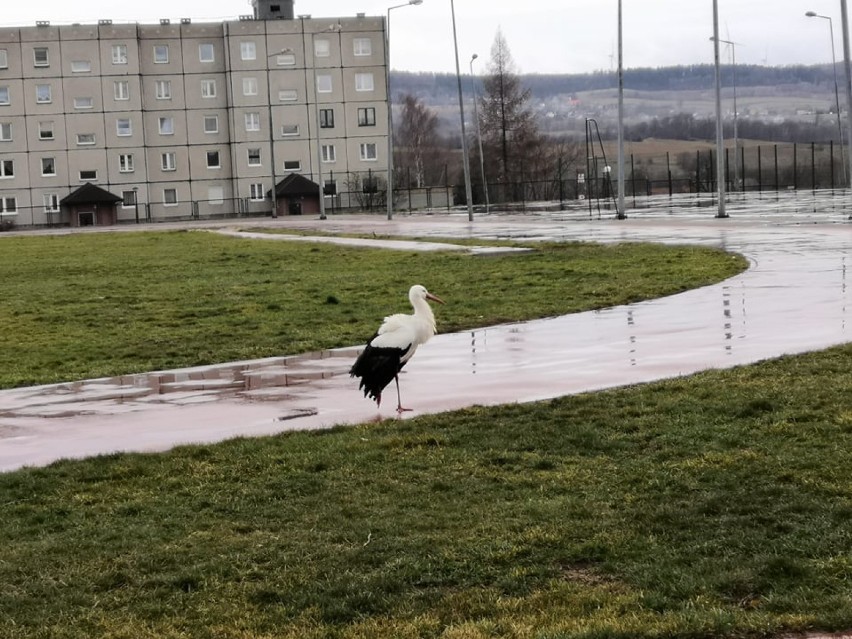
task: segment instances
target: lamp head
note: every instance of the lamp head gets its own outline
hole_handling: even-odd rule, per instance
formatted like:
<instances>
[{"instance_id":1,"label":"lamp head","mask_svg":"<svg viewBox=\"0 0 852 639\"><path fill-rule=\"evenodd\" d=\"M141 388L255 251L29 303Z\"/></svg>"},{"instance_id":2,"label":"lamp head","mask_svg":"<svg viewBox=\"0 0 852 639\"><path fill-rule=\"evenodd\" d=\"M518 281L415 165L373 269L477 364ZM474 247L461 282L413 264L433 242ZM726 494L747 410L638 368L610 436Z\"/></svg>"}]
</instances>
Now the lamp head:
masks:
<instances>
[{"instance_id":1,"label":"lamp head","mask_svg":"<svg viewBox=\"0 0 852 639\"><path fill-rule=\"evenodd\" d=\"M474 53L471 58L471 61L478 59L478 54L476 53Z\"/></svg>"},{"instance_id":2,"label":"lamp head","mask_svg":"<svg viewBox=\"0 0 852 639\"><path fill-rule=\"evenodd\" d=\"M817 13L813 11L807 11L805 14L806 17L817 17Z\"/></svg>"},{"instance_id":3,"label":"lamp head","mask_svg":"<svg viewBox=\"0 0 852 639\"><path fill-rule=\"evenodd\" d=\"M421 5L423 2L423 0L409 0L409 3L407 4L414 5Z\"/></svg>"}]
</instances>

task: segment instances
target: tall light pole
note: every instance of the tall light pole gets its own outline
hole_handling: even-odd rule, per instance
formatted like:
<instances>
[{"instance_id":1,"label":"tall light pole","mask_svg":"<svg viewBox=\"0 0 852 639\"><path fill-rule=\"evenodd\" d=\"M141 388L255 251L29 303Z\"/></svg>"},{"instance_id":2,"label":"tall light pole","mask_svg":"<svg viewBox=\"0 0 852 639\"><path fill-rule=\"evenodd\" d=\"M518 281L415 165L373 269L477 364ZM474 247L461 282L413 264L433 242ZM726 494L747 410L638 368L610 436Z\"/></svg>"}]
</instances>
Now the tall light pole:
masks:
<instances>
[{"instance_id":1,"label":"tall light pole","mask_svg":"<svg viewBox=\"0 0 852 639\"><path fill-rule=\"evenodd\" d=\"M832 66L834 82L835 102L837 124L840 144L841 157L844 179L845 181L847 177L845 158L845 154L843 146L843 137L840 106L836 61L835 45L833 31L833 22L831 17L819 14L813 11L809 11L805 13L806 17L815 17L828 20L830 29L830 34L832 57Z\"/></svg>"},{"instance_id":2,"label":"tall light pole","mask_svg":"<svg viewBox=\"0 0 852 639\"><path fill-rule=\"evenodd\" d=\"M478 115L478 105L477 107L478 98L476 88L476 79L473 72L473 62L478 58L478 54L474 53L471 58L470 63L470 72L474 98L474 112L476 124L476 128L481 174L486 207L486 213L490 213L490 205L487 180L486 176L480 126Z\"/></svg>"},{"instance_id":3,"label":"tall light pole","mask_svg":"<svg viewBox=\"0 0 852 639\"><path fill-rule=\"evenodd\" d=\"M717 218L728 218L725 208L724 152L724 142L722 125L721 96L721 82L718 11L718 0L713 0L713 30L714 34L712 38L714 49L715 87L716 127L716 145L717 159L716 165L718 197L718 205Z\"/></svg>"},{"instance_id":4,"label":"tall light pole","mask_svg":"<svg viewBox=\"0 0 852 639\"><path fill-rule=\"evenodd\" d=\"M272 218L277 218L278 208L276 174L275 141L275 130L273 120L271 77L271 70L269 66L269 60L274 56L285 54L292 54L294 50L286 48L267 56L266 72L269 127L270 156L271 166L272 187L271 191L272 207Z\"/></svg>"},{"instance_id":5,"label":"tall light pole","mask_svg":"<svg viewBox=\"0 0 852 639\"><path fill-rule=\"evenodd\" d=\"M458 48L456 24L454 6L454 1L450 0L452 20L454 46L458 91L458 96L460 115L463 158L463 163L467 205L469 221L473 221L472 190L471 187L468 143L466 137L463 98L461 77Z\"/></svg>"},{"instance_id":6,"label":"tall light pole","mask_svg":"<svg viewBox=\"0 0 852 639\"><path fill-rule=\"evenodd\" d=\"M735 54L737 43L724 39L720 39L717 41L731 46L732 56L733 80L733 129L734 151L734 186L733 190L738 190L739 186L739 171L738 148L738 123L737 100L736 58Z\"/></svg>"},{"instance_id":7,"label":"tall light pole","mask_svg":"<svg viewBox=\"0 0 852 639\"><path fill-rule=\"evenodd\" d=\"M322 170L321 121L320 113L319 94L317 79L317 71L315 37L318 32L311 32L311 53L313 62L314 78L314 90L315 104L317 161L318 187L320 213L319 220L327 220L325 202L325 193L323 181ZM334 24L319 33L339 33L342 28L340 24Z\"/></svg>"},{"instance_id":8,"label":"tall light pole","mask_svg":"<svg viewBox=\"0 0 852 639\"><path fill-rule=\"evenodd\" d=\"M852 66L850 66L850 43L848 13L846 0L841 0L841 15L842 35L844 55L845 88L847 108L847 138L849 163L846 165L850 173L848 182L852 187Z\"/></svg>"},{"instance_id":9,"label":"tall light pole","mask_svg":"<svg viewBox=\"0 0 852 639\"><path fill-rule=\"evenodd\" d=\"M385 47L387 110L387 124L388 128L387 143L387 219L392 221L393 213L393 172L394 168L393 155L393 128L392 97L390 85L390 12L395 9L412 5L421 5L424 0L410 0L406 3L392 6L387 9L387 16L385 28L385 37L384 41Z\"/></svg>"},{"instance_id":10,"label":"tall light pole","mask_svg":"<svg viewBox=\"0 0 852 639\"><path fill-rule=\"evenodd\" d=\"M617 219L626 219L625 204L625 177L624 122L624 80L623 57L623 23L622 0L618 0L618 7L618 124L618 172L617 176L618 188L618 202L616 215Z\"/></svg>"}]
</instances>

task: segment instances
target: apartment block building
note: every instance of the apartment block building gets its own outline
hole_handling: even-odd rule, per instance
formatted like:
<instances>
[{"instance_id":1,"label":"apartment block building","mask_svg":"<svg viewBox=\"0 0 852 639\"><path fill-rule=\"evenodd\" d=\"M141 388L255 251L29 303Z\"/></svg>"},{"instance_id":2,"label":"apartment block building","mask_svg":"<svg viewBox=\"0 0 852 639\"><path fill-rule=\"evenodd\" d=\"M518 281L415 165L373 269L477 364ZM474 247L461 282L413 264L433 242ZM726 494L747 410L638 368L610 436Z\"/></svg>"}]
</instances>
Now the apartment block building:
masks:
<instances>
[{"instance_id":1,"label":"apartment block building","mask_svg":"<svg viewBox=\"0 0 852 639\"><path fill-rule=\"evenodd\" d=\"M363 16L332 18L292 17L292 1L255 0L255 14L220 23L163 20L158 24L114 24L106 19L90 25L53 26L47 23L0 29L0 219L12 219L19 227L55 224L81 225L103 223L104 218L86 206L86 197L96 192L119 197L113 221L160 220L273 212L273 186L296 174L301 185L313 183L318 188L316 198L279 199L277 214L313 212L319 203L319 183L324 183L327 204L356 176L381 174L387 170L387 108L384 18Z\"/></svg>"}]
</instances>

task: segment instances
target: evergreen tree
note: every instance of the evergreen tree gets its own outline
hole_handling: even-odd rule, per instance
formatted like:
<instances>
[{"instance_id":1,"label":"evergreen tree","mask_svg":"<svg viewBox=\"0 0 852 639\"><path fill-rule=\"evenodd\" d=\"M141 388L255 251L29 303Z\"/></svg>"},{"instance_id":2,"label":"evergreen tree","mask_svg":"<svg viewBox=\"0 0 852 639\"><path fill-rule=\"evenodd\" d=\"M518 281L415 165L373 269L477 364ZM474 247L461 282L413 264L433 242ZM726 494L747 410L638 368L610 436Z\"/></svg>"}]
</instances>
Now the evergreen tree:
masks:
<instances>
[{"instance_id":1,"label":"evergreen tree","mask_svg":"<svg viewBox=\"0 0 852 639\"><path fill-rule=\"evenodd\" d=\"M533 113L527 104L531 91L522 87L510 50L502 32L498 30L492 48L486 76L483 80L483 91L480 101L480 126L486 157L499 158L495 173L493 165L491 174L496 176L500 183L508 185L516 181L521 181L525 168L533 163L541 148L541 139Z\"/></svg>"}]
</instances>

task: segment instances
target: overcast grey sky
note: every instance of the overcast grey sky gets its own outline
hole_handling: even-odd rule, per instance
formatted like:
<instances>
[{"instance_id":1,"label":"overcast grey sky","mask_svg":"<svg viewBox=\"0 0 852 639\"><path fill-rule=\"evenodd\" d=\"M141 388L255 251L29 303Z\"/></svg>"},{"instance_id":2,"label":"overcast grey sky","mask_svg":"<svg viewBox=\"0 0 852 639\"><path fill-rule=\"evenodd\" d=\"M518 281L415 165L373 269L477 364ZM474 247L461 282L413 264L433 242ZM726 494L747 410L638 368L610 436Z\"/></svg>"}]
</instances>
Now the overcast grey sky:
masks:
<instances>
[{"instance_id":1,"label":"overcast grey sky","mask_svg":"<svg viewBox=\"0 0 852 639\"><path fill-rule=\"evenodd\" d=\"M474 70L482 71L498 28L502 30L520 72L568 73L610 70L617 45L617 0L455 0L460 62L465 73L473 52L481 56ZM833 18L838 61L843 57L839 0L719 0L720 37L737 42L737 63L779 65L825 63L831 60L829 21L803 16L808 9ZM624 0L624 67L712 63L712 0ZM37 20L49 20L54 23L91 22L103 17L119 21L155 22L159 19L188 17L196 21L230 19L252 12L249 0L145 0L141 2L106 3L102 0L3 0L0 25L32 25ZM408 6L391 10L391 34L392 68L401 70L450 72L455 70L450 0L424 0L421 6ZM386 15L387 8L407 0L296 0L294 12L319 17L350 16L362 11L370 15ZM730 54L723 51L723 62Z\"/></svg>"}]
</instances>

